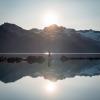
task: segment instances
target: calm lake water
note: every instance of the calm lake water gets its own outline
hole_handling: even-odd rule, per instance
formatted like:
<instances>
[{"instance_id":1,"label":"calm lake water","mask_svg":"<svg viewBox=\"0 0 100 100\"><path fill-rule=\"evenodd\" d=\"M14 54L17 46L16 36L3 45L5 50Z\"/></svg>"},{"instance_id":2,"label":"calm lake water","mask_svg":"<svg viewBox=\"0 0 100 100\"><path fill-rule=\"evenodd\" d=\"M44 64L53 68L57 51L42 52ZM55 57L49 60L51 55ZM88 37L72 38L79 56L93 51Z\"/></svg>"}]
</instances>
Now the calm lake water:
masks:
<instances>
[{"instance_id":1,"label":"calm lake water","mask_svg":"<svg viewBox=\"0 0 100 100\"><path fill-rule=\"evenodd\" d=\"M2 63L0 63L0 100L100 100L100 60L98 59L83 58L78 57L78 60L77 58L69 57L69 58L64 55L56 56L43 56L44 60L41 62L37 62L41 60L39 60L33 63L30 63L26 61L29 59L26 59L28 55L17 55L17 57L19 57L24 58L20 61L22 62L12 63L8 63L7 61ZM11 55L6 57L7 59L13 55ZM12 57L16 57L16 55L15 55ZM36 59L38 58L33 58Z\"/></svg>"}]
</instances>

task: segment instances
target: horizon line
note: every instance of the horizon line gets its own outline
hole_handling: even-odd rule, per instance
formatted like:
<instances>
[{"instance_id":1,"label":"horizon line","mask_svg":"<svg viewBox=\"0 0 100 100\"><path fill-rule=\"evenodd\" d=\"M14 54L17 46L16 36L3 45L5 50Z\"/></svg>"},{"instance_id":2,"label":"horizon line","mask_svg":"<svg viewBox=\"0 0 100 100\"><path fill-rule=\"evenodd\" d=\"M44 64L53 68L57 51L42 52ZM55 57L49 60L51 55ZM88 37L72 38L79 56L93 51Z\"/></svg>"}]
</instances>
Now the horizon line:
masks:
<instances>
[{"instance_id":1,"label":"horizon line","mask_svg":"<svg viewBox=\"0 0 100 100\"><path fill-rule=\"evenodd\" d=\"M15 53L17 52L8 53L4 52L6 53L0 53L0 55L4 54L5 55L16 55L14 54L19 55L20 55L24 54L22 55L26 54L27 56L29 54L40 55L38 54L43 55L41 54L47 55L51 54L52 55L59 55L63 54L70 55L98 55L99 54L100 56L100 53L58 53L54 52L56 53L52 52L46 52L42 53L44 52L31 53L26 52L24 53Z\"/></svg>"},{"instance_id":2,"label":"horizon line","mask_svg":"<svg viewBox=\"0 0 100 100\"><path fill-rule=\"evenodd\" d=\"M28 29L24 27L21 25L15 24L17 23L4 22L0 24L0 26L7 23L9 24L13 24L18 26L26 30L30 30L35 28L38 29L42 30L43 29L46 27L53 26L51 25L56 25L60 27L61 26L67 28L74 29L78 31L81 30L89 30L100 31L100 29L92 28L81 28L71 27L67 27L65 24L65 26L61 24L62 25L58 24L53 24L42 27L34 27L28 28Z\"/></svg>"}]
</instances>

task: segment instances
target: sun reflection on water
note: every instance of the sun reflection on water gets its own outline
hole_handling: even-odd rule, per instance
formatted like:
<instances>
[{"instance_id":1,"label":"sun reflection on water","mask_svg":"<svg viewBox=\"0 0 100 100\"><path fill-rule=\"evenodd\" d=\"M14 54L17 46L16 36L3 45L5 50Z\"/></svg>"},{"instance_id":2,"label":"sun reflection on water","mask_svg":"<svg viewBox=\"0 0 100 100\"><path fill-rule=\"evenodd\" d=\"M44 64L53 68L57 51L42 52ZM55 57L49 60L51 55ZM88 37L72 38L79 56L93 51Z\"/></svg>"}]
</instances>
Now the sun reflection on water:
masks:
<instances>
[{"instance_id":1,"label":"sun reflection on water","mask_svg":"<svg viewBox=\"0 0 100 100\"><path fill-rule=\"evenodd\" d=\"M56 92L57 89L56 84L52 82L48 82L46 85L45 90L46 88L46 92L51 94L52 92L52 94Z\"/></svg>"}]
</instances>

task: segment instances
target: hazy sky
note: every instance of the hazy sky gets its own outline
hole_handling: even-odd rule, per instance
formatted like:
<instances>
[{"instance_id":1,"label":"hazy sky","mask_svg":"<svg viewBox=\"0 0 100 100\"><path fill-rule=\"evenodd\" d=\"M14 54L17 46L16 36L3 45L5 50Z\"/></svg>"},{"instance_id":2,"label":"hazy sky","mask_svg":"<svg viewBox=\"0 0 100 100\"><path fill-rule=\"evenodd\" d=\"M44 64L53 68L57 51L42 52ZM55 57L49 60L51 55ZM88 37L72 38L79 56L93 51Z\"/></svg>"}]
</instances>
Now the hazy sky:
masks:
<instances>
[{"instance_id":1,"label":"hazy sky","mask_svg":"<svg viewBox=\"0 0 100 100\"><path fill-rule=\"evenodd\" d=\"M14 23L24 28L29 29L35 27L39 28L43 28L44 27L43 18L46 13L48 13L48 11L54 11L55 13L55 15L57 15L59 19L59 25L61 25L72 28L81 29L88 29L92 28L93 29L100 30L100 0L0 0L0 24L3 24L5 22Z\"/></svg>"}]
</instances>

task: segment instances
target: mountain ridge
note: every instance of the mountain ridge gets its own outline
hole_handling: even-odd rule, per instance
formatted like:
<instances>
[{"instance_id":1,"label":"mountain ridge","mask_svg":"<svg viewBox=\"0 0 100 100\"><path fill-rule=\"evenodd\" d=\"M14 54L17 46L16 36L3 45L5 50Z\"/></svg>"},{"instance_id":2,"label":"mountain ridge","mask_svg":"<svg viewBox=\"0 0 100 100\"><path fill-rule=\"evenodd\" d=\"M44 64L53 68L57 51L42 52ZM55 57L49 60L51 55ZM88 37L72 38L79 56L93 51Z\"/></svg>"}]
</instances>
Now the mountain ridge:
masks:
<instances>
[{"instance_id":1,"label":"mountain ridge","mask_svg":"<svg viewBox=\"0 0 100 100\"><path fill-rule=\"evenodd\" d=\"M29 30L24 29L20 27L15 24L7 23L3 23L5 24L0 25L0 52L33 52L45 52L49 50L49 51L54 52L99 52L100 50L100 42L92 38L86 36L82 33L80 33L85 31L78 31L74 29L68 28L61 26L56 25L54 24L44 28L45 29L41 29L41 30L36 28Z\"/></svg>"}]
</instances>

